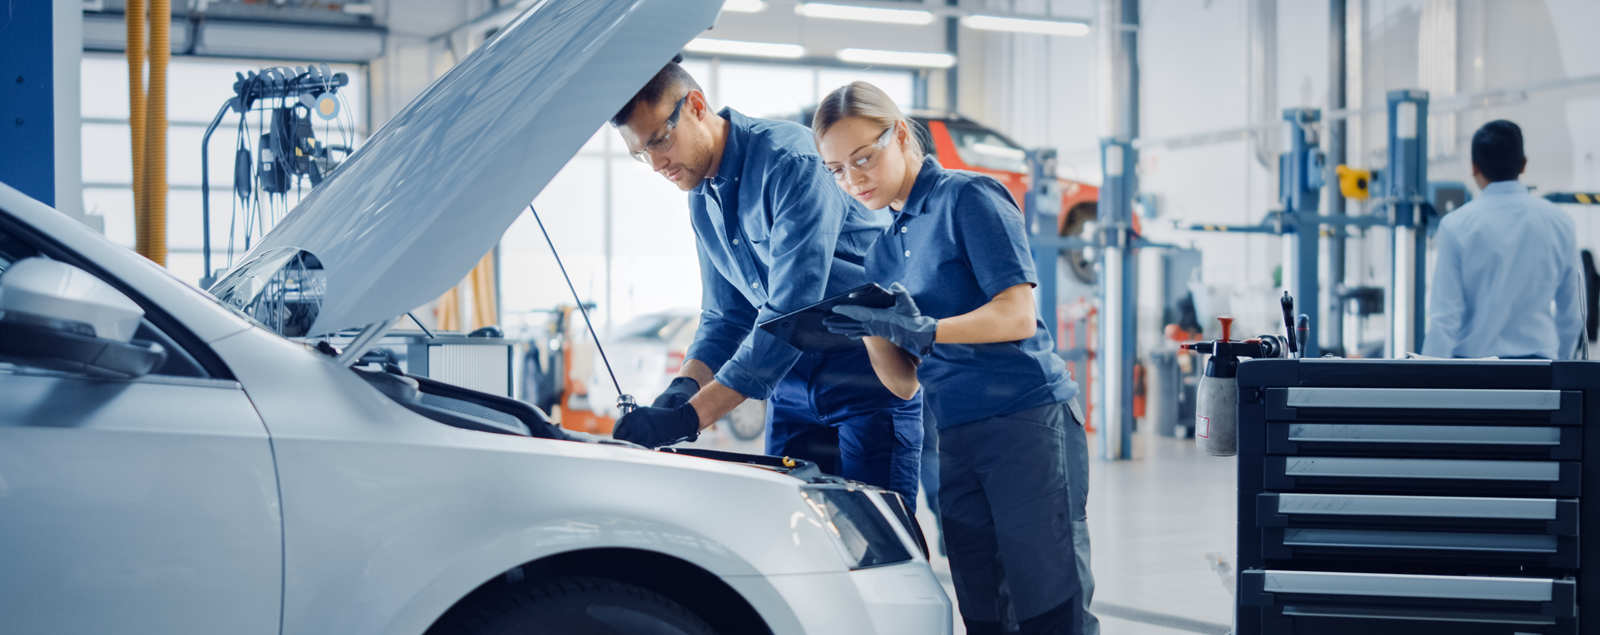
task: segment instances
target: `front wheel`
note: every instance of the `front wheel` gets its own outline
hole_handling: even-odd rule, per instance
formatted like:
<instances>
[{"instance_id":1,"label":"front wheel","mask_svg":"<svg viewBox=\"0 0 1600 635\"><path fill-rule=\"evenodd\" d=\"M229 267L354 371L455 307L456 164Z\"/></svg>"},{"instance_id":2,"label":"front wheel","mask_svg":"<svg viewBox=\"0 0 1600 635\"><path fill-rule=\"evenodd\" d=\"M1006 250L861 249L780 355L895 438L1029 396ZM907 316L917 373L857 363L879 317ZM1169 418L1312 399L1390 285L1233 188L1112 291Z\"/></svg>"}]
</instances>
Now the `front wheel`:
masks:
<instances>
[{"instance_id":1,"label":"front wheel","mask_svg":"<svg viewBox=\"0 0 1600 635\"><path fill-rule=\"evenodd\" d=\"M565 577L553 581L520 583L508 587L503 593L474 600L451 610L427 632L431 635L718 635L704 620L666 597L640 587L601 578Z\"/></svg>"}]
</instances>

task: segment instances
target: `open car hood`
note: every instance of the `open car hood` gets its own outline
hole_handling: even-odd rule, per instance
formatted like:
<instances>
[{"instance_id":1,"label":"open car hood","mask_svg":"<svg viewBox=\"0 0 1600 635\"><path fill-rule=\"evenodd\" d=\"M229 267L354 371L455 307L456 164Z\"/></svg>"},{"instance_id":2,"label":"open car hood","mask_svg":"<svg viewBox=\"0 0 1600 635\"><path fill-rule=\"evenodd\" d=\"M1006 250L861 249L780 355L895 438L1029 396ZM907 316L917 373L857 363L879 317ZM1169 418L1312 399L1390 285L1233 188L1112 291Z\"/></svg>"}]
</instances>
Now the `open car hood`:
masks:
<instances>
[{"instance_id":1,"label":"open car hood","mask_svg":"<svg viewBox=\"0 0 1600 635\"><path fill-rule=\"evenodd\" d=\"M714 23L723 0L541 0L418 95L327 178L210 290L225 303L245 310L265 290L286 288L272 283L273 275L288 266L322 268L315 281L322 303L304 334L319 335L390 320L434 299L459 282L496 243L521 212L605 121L689 41ZM287 288L297 293L307 290L292 282Z\"/></svg>"}]
</instances>

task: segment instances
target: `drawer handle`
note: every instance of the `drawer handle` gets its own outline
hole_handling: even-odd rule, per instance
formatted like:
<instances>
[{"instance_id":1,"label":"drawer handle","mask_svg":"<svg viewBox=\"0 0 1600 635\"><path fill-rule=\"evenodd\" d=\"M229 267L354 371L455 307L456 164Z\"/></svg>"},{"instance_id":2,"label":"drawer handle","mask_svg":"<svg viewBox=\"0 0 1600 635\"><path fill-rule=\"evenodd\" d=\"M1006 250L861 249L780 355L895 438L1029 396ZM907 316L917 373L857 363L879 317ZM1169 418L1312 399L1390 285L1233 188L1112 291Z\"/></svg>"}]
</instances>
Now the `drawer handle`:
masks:
<instances>
[{"instance_id":1,"label":"drawer handle","mask_svg":"<svg viewBox=\"0 0 1600 635\"><path fill-rule=\"evenodd\" d=\"M1558 553L1557 537L1546 535L1382 531L1334 529L1287 529L1282 542L1285 546L1396 549L1530 553Z\"/></svg>"},{"instance_id":2,"label":"drawer handle","mask_svg":"<svg viewBox=\"0 0 1600 635\"><path fill-rule=\"evenodd\" d=\"M1493 390L1435 389L1336 388L1292 387L1287 389L1286 406L1294 408L1409 409L1558 411L1561 407L1561 392L1557 390Z\"/></svg>"},{"instance_id":3,"label":"drawer handle","mask_svg":"<svg viewBox=\"0 0 1600 635\"><path fill-rule=\"evenodd\" d=\"M1347 442L1404 444L1409 443L1482 444L1507 445L1555 446L1560 444L1560 429L1551 427L1455 426L1344 424L1290 424L1288 440L1302 442Z\"/></svg>"},{"instance_id":4,"label":"drawer handle","mask_svg":"<svg viewBox=\"0 0 1600 635\"><path fill-rule=\"evenodd\" d=\"M1308 606L1285 605L1282 611L1283 615L1299 617L1352 618L1395 620L1418 620L1434 622L1442 621L1550 626L1556 624L1556 619L1547 616L1511 613L1500 613L1456 612L1429 610L1387 609L1372 607Z\"/></svg>"},{"instance_id":5,"label":"drawer handle","mask_svg":"<svg viewBox=\"0 0 1600 635\"><path fill-rule=\"evenodd\" d=\"M1471 518L1557 520L1557 501L1553 499L1512 499L1506 498L1350 495L1302 494L1284 493L1278 495L1277 512L1282 514Z\"/></svg>"},{"instance_id":6,"label":"drawer handle","mask_svg":"<svg viewBox=\"0 0 1600 635\"><path fill-rule=\"evenodd\" d=\"M1265 577L1263 591L1270 593L1280 593L1483 600L1501 600L1535 602L1550 602L1553 597L1553 581L1544 579L1346 573L1340 572L1267 571L1263 572Z\"/></svg>"},{"instance_id":7,"label":"drawer handle","mask_svg":"<svg viewBox=\"0 0 1600 635\"><path fill-rule=\"evenodd\" d=\"M1509 481L1560 481L1560 464L1553 462L1447 460L1417 459L1383 459L1304 457L1291 457L1286 460L1285 476L1358 477L1418 479L1447 479Z\"/></svg>"}]
</instances>

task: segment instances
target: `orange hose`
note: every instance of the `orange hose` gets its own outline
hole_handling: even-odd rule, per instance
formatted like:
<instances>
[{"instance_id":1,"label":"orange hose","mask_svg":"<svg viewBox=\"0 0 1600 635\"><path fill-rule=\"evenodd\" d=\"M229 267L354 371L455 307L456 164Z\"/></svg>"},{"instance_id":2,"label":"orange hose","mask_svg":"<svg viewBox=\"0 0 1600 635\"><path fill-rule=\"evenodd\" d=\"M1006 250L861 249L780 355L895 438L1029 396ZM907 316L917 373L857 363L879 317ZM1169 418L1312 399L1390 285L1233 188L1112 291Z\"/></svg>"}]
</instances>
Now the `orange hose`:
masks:
<instances>
[{"instance_id":1,"label":"orange hose","mask_svg":"<svg viewBox=\"0 0 1600 635\"><path fill-rule=\"evenodd\" d=\"M126 34L126 55L128 67L129 115L130 138L132 154L132 189L135 204L136 250L141 254L145 253L144 229L147 224L145 216L145 196L142 188L144 164L144 135L146 114L144 69L146 48L145 0L127 0L125 10Z\"/></svg>"},{"instance_id":2,"label":"orange hose","mask_svg":"<svg viewBox=\"0 0 1600 635\"><path fill-rule=\"evenodd\" d=\"M144 245L139 252L156 263L165 267L167 263L167 127L167 74L170 57L170 0L149 0L149 78L146 112L143 183L141 187L147 201L145 208L146 222L138 231Z\"/></svg>"}]
</instances>

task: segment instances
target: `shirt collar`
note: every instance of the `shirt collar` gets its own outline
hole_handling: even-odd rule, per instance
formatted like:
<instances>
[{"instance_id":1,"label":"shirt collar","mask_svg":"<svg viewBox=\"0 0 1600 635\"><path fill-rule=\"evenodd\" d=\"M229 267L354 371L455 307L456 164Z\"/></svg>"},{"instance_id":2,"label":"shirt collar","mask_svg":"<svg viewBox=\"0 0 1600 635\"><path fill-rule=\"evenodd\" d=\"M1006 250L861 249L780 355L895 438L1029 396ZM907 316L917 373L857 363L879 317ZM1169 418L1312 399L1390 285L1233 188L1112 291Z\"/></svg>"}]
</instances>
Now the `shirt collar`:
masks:
<instances>
[{"instance_id":1,"label":"shirt collar","mask_svg":"<svg viewBox=\"0 0 1600 635\"><path fill-rule=\"evenodd\" d=\"M1515 194L1519 193L1524 194L1528 192L1527 188L1517 180L1508 180L1491 183L1482 189L1482 194L1486 195L1495 194Z\"/></svg>"},{"instance_id":2,"label":"shirt collar","mask_svg":"<svg viewBox=\"0 0 1600 635\"><path fill-rule=\"evenodd\" d=\"M921 168L918 173L901 213L914 216L922 214L926 202L940 173L944 170L934 157L925 155Z\"/></svg>"},{"instance_id":3,"label":"shirt collar","mask_svg":"<svg viewBox=\"0 0 1600 635\"><path fill-rule=\"evenodd\" d=\"M729 121L728 131L717 174L711 180L715 186L720 187L734 181L742 172L745 155L746 143L752 123L751 119L729 107L725 107L718 114Z\"/></svg>"}]
</instances>

